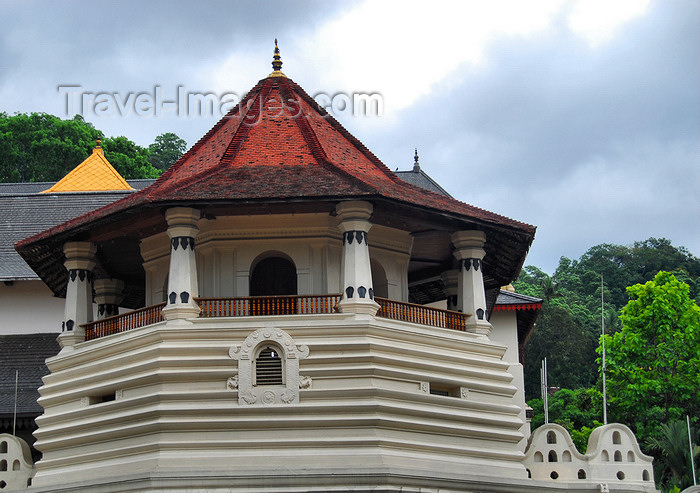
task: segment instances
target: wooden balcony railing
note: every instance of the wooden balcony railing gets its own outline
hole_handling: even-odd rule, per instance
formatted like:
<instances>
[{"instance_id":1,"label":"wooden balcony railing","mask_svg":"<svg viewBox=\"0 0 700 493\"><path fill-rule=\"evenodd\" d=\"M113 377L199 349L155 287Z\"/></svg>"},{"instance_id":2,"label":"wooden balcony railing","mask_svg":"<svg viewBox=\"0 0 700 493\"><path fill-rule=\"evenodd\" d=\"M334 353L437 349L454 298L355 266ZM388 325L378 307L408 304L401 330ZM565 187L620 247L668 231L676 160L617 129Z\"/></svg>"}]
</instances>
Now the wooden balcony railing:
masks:
<instances>
[{"instance_id":1,"label":"wooden balcony railing","mask_svg":"<svg viewBox=\"0 0 700 493\"><path fill-rule=\"evenodd\" d=\"M380 306L377 316L425 325L433 326L462 331L466 331L466 320L469 316L468 314L429 307L422 305L407 303L381 298L375 298L375 300Z\"/></svg>"},{"instance_id":2,"label":"wooden balcony railing","mask_svg":"<svg viewBox=\"0 0 700 493\"><path fill-rule=\"evenodd\" d=\"M273 315L328 314L336 312L336 307L341 298L340 294L320 295L270 296L233 298L195 298L201 308L200 317L233 317ZM470 315L381 298L375 298L380 307L377 316L392 319L462 331L466 330L466 319ZM83 325L86 335L86 341L163 321L161 311L165 306L165 302L144 308Z\"/></svg>"},{"instance_id":3,"label":"wooden balcony railing","mask_svg":"<svg viewBox=\"0 0 700 493\"><path fill-rule=\"evenodd\" d=\"M85 332L85 339L90 340L144 326L156 323L164 320L161 311L166 303L162 303L107 318L83 325Z\"/></svg>"},{"instance_id":4,"label":"wooden balcony railing","mask_svg":"<svg viewBox=\"0 0 700 493\"><path fill-rule=\"evenodd\" d=\"M199 317L230 317L266 315L326 314L333 313L338 302L341 298L341 294L330 294L327 295L266 296L239 298L195 298L202 310Z\"/></svg>"}]
</instances>

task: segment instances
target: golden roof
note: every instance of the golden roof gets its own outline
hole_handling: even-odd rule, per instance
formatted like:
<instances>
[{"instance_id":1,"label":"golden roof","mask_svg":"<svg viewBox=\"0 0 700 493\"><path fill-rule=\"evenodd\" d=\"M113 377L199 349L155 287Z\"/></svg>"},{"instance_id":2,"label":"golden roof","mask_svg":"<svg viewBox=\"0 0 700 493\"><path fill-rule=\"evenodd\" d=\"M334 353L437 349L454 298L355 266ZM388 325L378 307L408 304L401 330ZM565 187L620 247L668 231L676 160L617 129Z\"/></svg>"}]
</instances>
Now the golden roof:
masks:
<instances>
[{"instance_id":1,"label":"golden roof","mask_svg":"<svg viewBox=\"0 0 700 493\"><path fill-rule=\"evenodd\" d=\"M50 188L41 193L99 191L134 190L119 173L114 168L104 156L99 139L97 145L93 150L91 155L69 173Z\"/></svg>"}]
</instances>

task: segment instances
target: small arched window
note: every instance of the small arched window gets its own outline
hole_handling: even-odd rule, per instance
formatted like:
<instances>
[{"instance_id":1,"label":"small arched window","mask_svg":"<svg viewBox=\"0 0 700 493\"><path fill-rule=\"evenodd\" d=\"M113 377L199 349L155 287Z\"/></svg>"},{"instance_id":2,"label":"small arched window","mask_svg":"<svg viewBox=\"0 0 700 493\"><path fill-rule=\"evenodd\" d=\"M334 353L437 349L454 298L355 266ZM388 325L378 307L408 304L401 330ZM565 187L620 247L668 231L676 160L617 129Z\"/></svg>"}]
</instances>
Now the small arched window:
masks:
<instances>
[{"instance_id":1,"label":"small arched window","mask_svg":"<svg viewBox=\"0 0 700 493\"><path fill-rule=\"evenodd\" d=\"M550 450L548 456L548 462L557 462L558 460L556 451L552 450Z\"/></svg>"},{"instance_id":2,"label":"small arched window","mask_svg":"<svg viewBox=\"0 0 700 493\"><path fill-rule=\"evenodd\" d=\"M583 480L581 479L586 479L586 474L585 470L581 469L579 469L578 472L578 479Z\"/></svg>"},{"instance_id":3,"label":"small arched window","mask_svg":"<svg viewBox=\"0 0 700 493\"><path fill-rule=\"evenodd\" d=\"M601 460L607 462L609 461L609 455L607 450L603 450L601 454Z\"/></svg>"},{"instance_id":4,"label":"small arched window","mask_svg":"<svg viewBox=\"0 0 700 493\"><path fill-rule=\"evenodd\" d=\"M642 474L642 480L644 481L648 481L650 480L650 476L649 471L645 469Z\"/></svg>"},{"instance_id":5,"label":"small arched window","mask_svg":"<svg viewBox=\"0 0 700 493\"><path fill-rule=\"evenodd\" d=\"M7 462L4 458L3 460L0 460L0 471L7 471Z\"/></svg>"},{"instance_id":6,"label":"small arched window","mask_svg":"<svg viewBox=\"0 0 700 493\"><path fill-rule=\"evenodd\" d=\"M614 461L617 462L622 462L622 455L620 451L619 450L614 452Z\"/></svg>"},{"instance_id":7,"label":"small arched window","mask_svg":"<svg viewBox=\"0 0 700 493\"><path fill-rule=\"evenodd\" d=\"M630 450L627 454L627 461L630 462L635 462L635 456L634 452Z\"/></svg>"},{"instance_id":8,"label":"small arched window","mask_svg":"<svg viewBox=\"0 0 700 493\"><path fill-rule=\"evenodd\" d=\"M0 443L0 453L7 453L8 451L8 443L7 441L3 441L1 442Z\"/></svg>"},{"instance_id":9,"label":"small arched window","mask_svg":"<svg viewBox=\"0 0 700 493\"><path fill-rule=\"evenodd\" d=\"M567 450L565 450L562 455L562 461L565 462L572 462L572 458L571 453Z\"/></svg>"},{"instance_id":10,"label":"small arched window","mask_svg":"<svg viewBox=\"0 0 700 493\"><path fill-rule=\"evenodd\" d=\"M556 444L557 442L556 438L556 434L555 432L550 430L550 431L547 432L547 437L546 435L547 440L547 444Z\"/></svg>"},{"instance_id":11,"label":"small arched window","mask_svg":"<svg viewBox=\"0 0 700 493\"><path fill-rule=\"evenodd\" d=\"M19 460L14 460L13 465L12 467L13 471L19 471L21 466L21 465Z\"/></svg>"},{"instance_id":12,"label":"small arched window","mask_svg":"<svg viewBox=\"0 0 700 493\"><path fill-rule=\"evenodd\" d=\"M266 385L284 385L282 358L278 349L272 345L265 345L259 352L255 360L255 386Z\"/></svg>"},{"instance_id":13,"label":"small arched window","mask_svg":"<svg viewBox=\"0 0 700 493\"><path fill-rule=\"evenodd\" d=\"M619 432L618 431L614 431L612 435L613 444L621 444L621 436Z\"/></svg>"},{"instance_id":14,"label":"small arched window","mask_svg":"<svg viewBox=\"0 0 700 493\"><path fill-rule=\"evenodd\" d=\"M534 455L534 462L543 462L543 456L541 452L537 451Z\"/></svg>"}]
</instances>

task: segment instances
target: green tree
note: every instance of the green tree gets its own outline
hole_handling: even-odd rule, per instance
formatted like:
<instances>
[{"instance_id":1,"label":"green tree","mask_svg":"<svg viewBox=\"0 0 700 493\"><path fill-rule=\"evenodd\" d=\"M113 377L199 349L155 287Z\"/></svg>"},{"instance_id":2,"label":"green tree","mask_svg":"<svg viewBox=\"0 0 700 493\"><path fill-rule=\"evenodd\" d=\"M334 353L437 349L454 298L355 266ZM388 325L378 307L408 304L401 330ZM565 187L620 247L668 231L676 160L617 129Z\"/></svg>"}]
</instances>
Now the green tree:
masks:
<instances>
[{"instance_id":1,"label":"green tree","mask_svg":"<svg viewBox=\"0 0 700 493\"><path fill-rule=\"evenodd\" d=\"M666 489L676 486L681 489L692 485L692 469L687 426L685 420L674 420L667 423L661 424L655 435L647 439L646 443L653 452L656 458L655 464L655 475L658 483ZM700 457L700 447L693 445L693 459L697 464Z\"/></svg>"},{"instance_id":2,"label":"green tree","mask_svg":"<svg viewBox=\"0 0 700 493\"><path fill-rule=\"evenodd\" d=\"M62 120L54 116L42 113L20 114L9 116L5 113L0 113L0 182L26 182L57 181L86 158L94 147L97 139L102 137L102 133L78 115L70 120Z\"/></svg>"},{"instance_id":3,"label":"green tree","mask_svg":"<svg viewBox=\"0 0 700 493\"><path fill-rule=\"evenodd\" d=\"M108 138L103 140L102 145L104 149L105 156L115 169L126 179L135 178L156 178L160 175L160 171L152 166L149 161L149 151L146 149L137 145L126 137L120 136L121 137Z\"/></svg>"},{"instance_id":4,"label":"green tree","mask_svg":"<svg viewBox=\"0 0 700 493\"><path fill-rule=\"evenodd\" d=\"M164 172L181 157L187 149L187 142L174 133L168 132L156 137L154 142L148 147L150 153L149 162L156 168Z\"/></svg>"},{"instance_id":5,"label":"green tree","mask_svg":"<svg viewBox=\"0 0 700 493\"><path fill-rule=\"evenodd\" d=\"M18 114L10 116L5 113L0 113L0 182L23 182L58 181L90 155L98 139L102 139L106 157L126 179L158 177L159 172L148 163L148 151L136 145L124 137L110 138L104 139L103 133L78 115L71 119L66 120L44 113Z\"/></svg>"},{"instance_id":6,"label":"green tree","mask_svg":"<svg viewBox=\"0 0 700 493\"><path fill-rule=\"evenodd\" d=\"M690 298L688 285L679 281L670 273L661 270L651 281L629 287L628 292L632 298L622 311L621 317L622 329L617 333L605 336L607 355L607 381L611 416L616 420L628 424L642 437L650 436L660 424L680 419L686 414L697 417L700 410L700 307Z\"/></svg>"}]
</instances>

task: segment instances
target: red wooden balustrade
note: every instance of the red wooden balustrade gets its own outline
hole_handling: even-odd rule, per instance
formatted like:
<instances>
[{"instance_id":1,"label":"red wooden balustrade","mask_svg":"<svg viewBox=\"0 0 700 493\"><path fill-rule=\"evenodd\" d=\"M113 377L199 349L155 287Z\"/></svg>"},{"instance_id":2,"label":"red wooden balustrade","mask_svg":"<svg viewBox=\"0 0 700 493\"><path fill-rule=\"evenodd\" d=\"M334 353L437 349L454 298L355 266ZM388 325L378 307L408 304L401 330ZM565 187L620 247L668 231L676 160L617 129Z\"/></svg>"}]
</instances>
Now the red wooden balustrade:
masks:
<instances>
[{"instance_id":1,"label":"red wooden balustrade","mask_svg":"<svg viewBox=\"0 0 700 493\"><path fill-rule=\"evenodd\" d=\"M327 314L333 312L342 295L336 294L328 295L308 295L270 296L235 298L195 298L202 310L199 317L231 317L265 315Z\"/></svg>"},{"instance_id":2,"label":"red wooden balustrade","mask_svg":"<svg viewBox=\"0 0 700 493\"><path fill-rule=\"evenodd\" d=\"M336 307L341 298L340 294L318 295L270 296L231 298L195 298L201 308L200 317L233 317L271 315L328 314L336 312ZM462 331L466 330L467 314L381 298L374 299L380 306L377 316L386 318ZM161 311L167 304L162 303L82 325L85 329L86 341L163 321Z\"/></svg>"},{"instance_id":3,"label":"red wooden balustrade","mask_svg":"<svg viewBox=\"0 0 700 493\"><path fill-rule=\"evenodd\" d=\"M83 325L85 329L85 339L90 340L144 326L156 323L164 320L161 311L165 306L165 302L160 304L154 305L103 319Z\"/></svg>"},{"instance_id":4,"label":"red wooden balustrade","mask_svg":"<svg viewBox=\"0 0 700 493\"><path fill-rule=\"evenodd\" d=\"M466 331L466 321L469 315L464 313L445 310L414 304L381 298L375 298L375 301L381 306L376 316L392 319L462 331Z\"/></svg>"}]
</instances>

